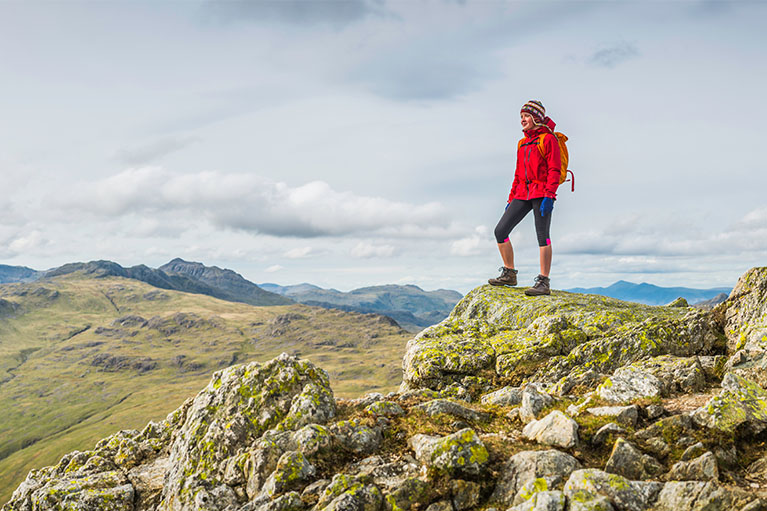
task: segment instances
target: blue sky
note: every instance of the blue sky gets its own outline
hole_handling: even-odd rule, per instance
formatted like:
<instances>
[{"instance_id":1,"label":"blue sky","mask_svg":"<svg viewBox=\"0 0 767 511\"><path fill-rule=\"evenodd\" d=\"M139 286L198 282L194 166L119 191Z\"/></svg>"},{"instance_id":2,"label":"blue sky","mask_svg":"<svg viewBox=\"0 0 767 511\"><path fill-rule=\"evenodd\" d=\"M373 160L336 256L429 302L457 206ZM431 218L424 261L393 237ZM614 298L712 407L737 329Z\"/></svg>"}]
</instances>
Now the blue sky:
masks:
<instances>
[{"instance_id":1,"label":"blue sky","mask_svg":"<svg viewBox=\"0 0 767 511\"><path fill-rule=\"evenodd\" d=\"M176 257L232 268L255 282L309 283L342 289L385 283L413 283L427 289L450 288L465 292L495 275L500 262L492 232L504 207L513 174L521 104L537 97L568 137L577 191L561 186L553 214L553 287L608 285L618 279L695 287L731 286L746 269L767 263L767 210L762 118L767 114L763 91L767 76L767 4L760 2L673 1L527 2L424 0L282 1L95 2L0 2L0 263L48 268L68 262L98 259L158 266ZM528 217L511 235L523 284L539 273L533 220Z\"/></svg>"}]
</instances>

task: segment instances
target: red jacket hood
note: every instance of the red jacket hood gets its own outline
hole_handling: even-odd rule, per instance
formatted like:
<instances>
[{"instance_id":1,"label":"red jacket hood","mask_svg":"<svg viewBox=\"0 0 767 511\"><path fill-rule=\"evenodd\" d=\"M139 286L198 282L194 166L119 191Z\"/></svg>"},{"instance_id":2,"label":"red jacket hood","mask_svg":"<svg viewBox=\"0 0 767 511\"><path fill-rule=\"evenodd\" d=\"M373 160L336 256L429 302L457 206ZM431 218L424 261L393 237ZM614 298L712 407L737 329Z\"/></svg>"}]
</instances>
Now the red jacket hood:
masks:
<instances>
[{"instance_id":1,"label":"red jacket hood","mask_svg":"<svg viewBox=\"0 0 767 511\"><path fill-rule=\"evenodd\" d=\"M545 117L543 124L537 126L532 129L523 131L524 135L528 138L532 138L537 136L543 133L553 133L555 128L556 124L551 118Z\"/></svg>"}]
</instances>

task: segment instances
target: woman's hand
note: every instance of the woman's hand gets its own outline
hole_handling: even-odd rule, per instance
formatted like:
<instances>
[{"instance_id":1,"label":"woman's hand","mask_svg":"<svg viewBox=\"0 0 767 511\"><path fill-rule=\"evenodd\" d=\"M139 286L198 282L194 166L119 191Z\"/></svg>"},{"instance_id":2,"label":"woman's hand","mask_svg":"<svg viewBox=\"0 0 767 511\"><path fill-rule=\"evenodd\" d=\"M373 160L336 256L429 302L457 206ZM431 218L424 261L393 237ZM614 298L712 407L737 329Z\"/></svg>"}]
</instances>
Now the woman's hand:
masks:
<instances>
[{"instance_id":1,"label":"woman's hand","mask_svg":"<svg viewBox=\"0 0 767 511\"><path fill-rule=\"evenodd\" d=\"M553 210L554 204L554 200L548 197L546 197L542 200L540 208L541 216L544 217Z\"/></svg>"}]
</instances>

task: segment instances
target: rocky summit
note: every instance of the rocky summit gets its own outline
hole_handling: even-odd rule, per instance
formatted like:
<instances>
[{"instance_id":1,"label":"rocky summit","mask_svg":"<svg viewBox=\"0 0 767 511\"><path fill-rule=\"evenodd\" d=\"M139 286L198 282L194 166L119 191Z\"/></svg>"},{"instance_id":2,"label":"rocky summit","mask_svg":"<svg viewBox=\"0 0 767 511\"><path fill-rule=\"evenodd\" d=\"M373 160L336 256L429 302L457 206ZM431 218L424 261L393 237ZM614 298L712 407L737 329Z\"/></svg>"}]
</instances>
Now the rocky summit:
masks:
<instances>
[{"instance_id":1,"label":"rocky summit","mask_svg":"<svg viewBox=\"0 0 767 511\"><path fill-rule=\"evenodd\" d=\"M403 361L404 379L398 393L370 394L351 400L335 399L325 371L310 362L283 354L270 362L235 366L215 373L207 387L162 421L149 423L143 430L122 431L98 443L91 451L67 453L57 465L32 471L1 511L73 510L340 511L513 511L615 510L620 511L767 510L767 268L753 268L741 278L727 300L709 312L674 302L668 306L645 306L603 297L554 291L551 296L528 297L519 289L482 286L467 294L443 322L424 330L408 343Z\"/></svg>"}]
</instances>

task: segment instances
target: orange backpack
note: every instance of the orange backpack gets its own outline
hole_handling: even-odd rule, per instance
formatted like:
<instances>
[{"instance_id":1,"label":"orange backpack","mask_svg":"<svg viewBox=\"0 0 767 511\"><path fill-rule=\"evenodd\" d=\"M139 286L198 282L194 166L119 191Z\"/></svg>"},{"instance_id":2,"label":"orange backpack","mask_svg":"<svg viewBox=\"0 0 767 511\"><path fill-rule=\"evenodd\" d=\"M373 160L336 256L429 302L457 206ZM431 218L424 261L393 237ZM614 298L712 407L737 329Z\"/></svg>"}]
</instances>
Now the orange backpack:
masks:
<instances>
[{"instance_id":1,"label":"orange backpack","mask_svg":"<svg viewBox=\"0 0 767 511\"><path fill-rule=\"evenodd\" d=\"M568 181L571 181L571 191L574 191L574 173L568 169L569 159L569 155L566 143L568 141L568 137L564 134L560 132L554 132L550 131L556 138L560 148L561 164L561 173L559 183L561 184ZM540 135L537 145L542 156L545 156L544 145L544 135ZM519 141L518 148L522 145L524 139ZM568 173L572 176L569 180L566 178Z\"/></svg>"}]
</instances>

